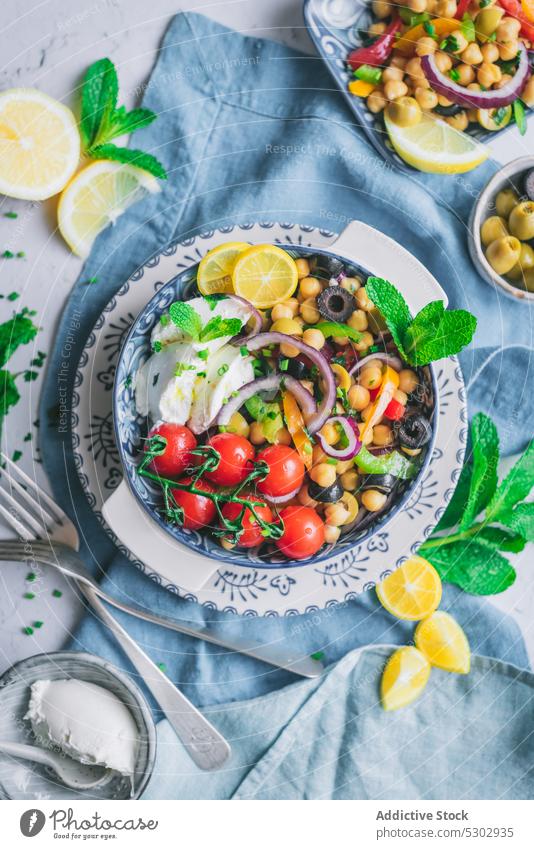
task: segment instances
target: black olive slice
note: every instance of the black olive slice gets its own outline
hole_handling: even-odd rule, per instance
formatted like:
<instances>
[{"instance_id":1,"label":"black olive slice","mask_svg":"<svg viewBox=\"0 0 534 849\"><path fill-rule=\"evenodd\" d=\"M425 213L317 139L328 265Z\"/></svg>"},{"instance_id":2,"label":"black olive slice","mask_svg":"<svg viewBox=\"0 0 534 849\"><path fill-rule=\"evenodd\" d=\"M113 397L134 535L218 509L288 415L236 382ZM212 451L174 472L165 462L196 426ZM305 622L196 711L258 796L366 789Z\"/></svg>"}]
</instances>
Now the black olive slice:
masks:
<instances>
[{"instance_id":1,"label":"black olive slice","mask_svg":"<svg viewBox=\"0 0 534 849\"><path fill-rule=\"evenodd\" d=\"M336 481L328 487L322 487L314 481L310 480L308 487L308 493L310 497L316 501L323 503L334 503L340 500L343 494L343 488L336 477Z\"/></svg>"},{"instance_id":2,"label":"black olive slice","mask_svg":"<svg viewBox=\"0 0 534 849\"><path fill-rule=\"evenodd\" d=\"M344 324L357 308L355 297L352 294L340 286L335 286L328 286L320 295L317 300L317 307L320 313L326 320Z\"/></svg>"},{"instance_id":3,"label":"black olive slice","mask_svg":"<svg viewBox=\"0 0 534 849\"><path fill-rule=\"evenodd\" d=\"M303 361L297 358L289 358L288 361L286 372L293 377L299 380L305 379L310 376L310 371Z\"/></svg>"},{"instance_id":4,"label":"black olive slice","mask_svg":"<svg viewBox=\"0 0 534 849\"><path fill-rule=\"evenodd\" d=\"M360 490L363 491L374 489L386 494L391 493L398 483L398 478L391 474L369 474L364 477L360 486Z\"/></svg>"},{"instance_id":5,"label":"black olive slice","mask_svg":"<svg viewBox=\"0 0 534 849\"><path fill-rule=\"evenodd\" d=\"M326 277L330 278L333 277L338 277L345 269L344 263L340 260L334 257L320 256L317 263L317 269L322 271Z\"/></svg>"},{"instance_id":6,"label":"black olive slice","mask_svg":"<svg viewBox=\"0 0 534 849\"><path fill-rule=\"evenodd\" d=\"M463 111L463 107L456 104L452 104L449 106L436 106L433 111L442 116L447 117L451 117Z\"/></svg>"},{"instance_id":7,"label":"black olive slice","mask_svg":"<svg viewBox=\"0 0 534 849\"><path fill-rule=\"evenodd\" d=\"M402 445L410 449L417 449L422 447L430 441L432 434L432 429L430 423L426 417L420 414L413 414L400 421L397 431L398 437Z\"/></svg>"},{"instance_id":8,"label":"black olive slice","mask_svg":"<svg viewBox=\"0 0 534 849\"><path fill-rule=\"evenodd\" d=\"M524 177L523 183L524 193L529 200L534 201L534 169L529 170Z\"/></svg>"}]
</instances>

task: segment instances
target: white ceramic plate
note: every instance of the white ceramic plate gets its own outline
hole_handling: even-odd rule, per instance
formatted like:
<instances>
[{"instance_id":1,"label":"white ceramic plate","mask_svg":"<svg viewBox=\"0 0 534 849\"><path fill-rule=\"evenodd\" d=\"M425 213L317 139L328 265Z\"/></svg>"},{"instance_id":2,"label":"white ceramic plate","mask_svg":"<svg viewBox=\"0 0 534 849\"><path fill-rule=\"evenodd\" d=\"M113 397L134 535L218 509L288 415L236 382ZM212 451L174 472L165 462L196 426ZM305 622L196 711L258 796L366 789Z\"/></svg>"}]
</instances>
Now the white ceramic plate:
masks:
<instances>
[{"instance_id":1,"label":"white ceramic plate","mask_svg":"<svg viewBox=\"0 0 534 849\"><path fill-rule=\"evenodd\" d=\"M212 247L230 239L260 243L289 243L332 248L375 273L388 277L403 290L413 312L437 295L437 284L425 269L398 244L359 222L351 223L341 236L301 225L265 223L233 226L211 231L172 245L137 271L108 304L88 338L77 371L72 407L73 448L80 480L92 507L106 530L136 566L172 592L215 609L247 615L293 615L312 612L349 599L366 590L399 565L429 535L445 509L461 470L467 436L467 416L464 384L456 357L436 364L435 373L439 396L439 418L435 446L429 467L406 506L387 525L345 555L314 565L309 563L300 568L264 568L259 564L248 567L220 565L212 573L213 561L206 563L208 578L204 586L192 592L190 586L178 583L177 576L184 573L173 564L185 551L178 546L177 556L157 560L157 566L141 562L128 550L124 528L131 527L131 516L121 523L119 540L101 516L104 503L123 479L114 440L111 405L113 379L119 350L131 323L157 289L183 269L197 262Z\"/></svg>"}]
</instances>

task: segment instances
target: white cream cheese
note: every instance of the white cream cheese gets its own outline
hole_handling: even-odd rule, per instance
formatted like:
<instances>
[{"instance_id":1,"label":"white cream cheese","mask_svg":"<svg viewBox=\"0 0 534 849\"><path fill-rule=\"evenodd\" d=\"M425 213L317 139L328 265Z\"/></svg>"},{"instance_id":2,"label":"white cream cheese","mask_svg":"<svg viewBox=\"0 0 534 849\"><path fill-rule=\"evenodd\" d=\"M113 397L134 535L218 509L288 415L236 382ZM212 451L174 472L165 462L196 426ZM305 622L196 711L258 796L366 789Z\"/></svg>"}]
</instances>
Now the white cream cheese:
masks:
<instances>
[{"instance_id":1,"label":"white cream cheese","mask_svg":"<svg viewBox=\"0 0 534 849\"><path fill-rule=\"evenodd\" d=\"M45 747L51 744L59 747L65 754L84 764L101 765L127 776L133 776L139 745L137 726L131 713L124 703L112 692L100 686L77 679L60 679L55 681L41 680L32 683L28 710L24 718L30 720L36 739Z\"/></svg>"}]
</instances>

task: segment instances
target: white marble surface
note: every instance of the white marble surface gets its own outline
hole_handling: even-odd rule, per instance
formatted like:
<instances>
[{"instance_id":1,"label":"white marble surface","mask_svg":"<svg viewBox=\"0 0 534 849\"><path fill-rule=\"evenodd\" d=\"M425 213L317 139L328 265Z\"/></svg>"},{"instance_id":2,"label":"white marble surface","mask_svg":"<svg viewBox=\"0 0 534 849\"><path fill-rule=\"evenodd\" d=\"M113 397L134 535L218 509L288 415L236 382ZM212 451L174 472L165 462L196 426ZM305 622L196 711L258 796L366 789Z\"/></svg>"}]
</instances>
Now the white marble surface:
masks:
<instances>
[{"instance_id":1,"label":"white marble surface","mask_svg":"<svg viewBox=\"0 0 534 849\"><path fill-rule=\"evenodd\" d=\"M163 0L45 0L3 0L0 28L0 89L15 86L35 86L71 105L81 74L98 57L110 56L118 67L123 101L129 106L135 105L137 88L148 78L156 57L156 51L169 20L180 8L198 11L243 32L276 39L308 52L314 51L303 24L300 0L237 0L205 2L198 0L179 6ZM71 255L55 231L55 201L35 205L0 198L0 212L13 210L20 216L15 221L0 217L0 247L26 251L26 259L0 260L0 291L5 294L15 290L22 293L21 303L37 310L42 329L35 346L47 352L61 308L80 269L80 261ZM0 671L24 656L62 647L81 613L80 602L60 577L46 570L32 587L37 597L32 601L24 600L26 570L18 564L0 564ZM24 434L33 429L41 380L23 385L23 398L4 424L4 440L10 455L16 448L24 451L21 465L45 484L40 466L32 460L31 443L23 443ZM531 551L516 559L519 578L513 587L493 601L502 611L512 613L520 623L534 661L534 632L531 612L534 606L534 577ZM534 149L534 120L526 137L521 139L517 133L509 133L494 143L494 157L504 162ZM22 634L22 627L37 619L45 623L31 638ZM27 365L27 350L20 350L12 365ZM0 301L0 321L9 315L12 304ZM54 587L64 591L60 600L51 595Z\"/></svg>"}]
</instances>

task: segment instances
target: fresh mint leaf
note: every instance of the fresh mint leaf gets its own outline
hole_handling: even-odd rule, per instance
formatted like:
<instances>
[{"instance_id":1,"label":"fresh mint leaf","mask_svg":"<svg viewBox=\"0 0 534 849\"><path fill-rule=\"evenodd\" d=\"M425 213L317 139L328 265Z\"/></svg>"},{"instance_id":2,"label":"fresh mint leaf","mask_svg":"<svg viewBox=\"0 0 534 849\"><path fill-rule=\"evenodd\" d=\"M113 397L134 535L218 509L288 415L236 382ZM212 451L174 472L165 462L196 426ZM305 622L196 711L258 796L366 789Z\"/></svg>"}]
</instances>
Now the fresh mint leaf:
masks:
<instances>
[{"instance_id":1,"label":"fresh mint leaf","mask_svg":"<svg viewBox=\"0 0 534 849\"><path fill-rule=\"evenodd\" d=\"M0 372L0 422L7 413L9 409L19 401L20 395L15 383L14 376L8 371L3 368Z\"/></svg>"},{"instance_id":2,"label":"fresh mint leaf","mask_svg":"<svg viewBox=\"0 0 534 849\"><path fill-rule=\"evenodd\" d=\"M456 354L471 342L477 323L475 316L464 310L446 310L442 301L433 301L426 305L417 315L404 334L403 347L409 362L414 365L419 366Z\"/></svg>"},{"instance_id":3,"label":"fresh mint leaf","mask_svg":"<svg viewBox=\"0 0 534 849\"><path fill-rule=\"evenodd\" d=\"M530 493L534 485L534 441L532 441L508 474L499 485L486 511L486 521L500 521L502 516L506 517L509 511L519 502L524 500Z\"/></svg>"},{"instance_id":4,"label":"fresh mint leaf","mask_svg":"<svg viewBox=\"0 0 534 849\"><path fill-rule=\"evenodd\" d=\"M85 148L89 149L95 142L116 108L118 93L118 80L115 67L109 58L103 58L92 64L87 70L83 80L80 131Z\"/></svg>"},{"instance_id":5,"label":"fresh mint leaf","mask_svg":"<svg viewBox=\"0 0 534 849\"><path fill-rule=\"evenodd\" d=\"M499 439L496 427L491 419L482 413L478 413L473 419L471 426L472 456L472 473L470 490L460 525L461 530L469 528L473 521L488 504L494 494L497 487L497 470L499 459Z\"/></svg>"},{"instance_id":6,"label":"fresh mint leaf","mask_svg":"<svg viewBox=\"0 0 534 849\"><path fill-rule=\"evenodd\" d=\"M212 294L203 296L205 301L207 302L209 307L212 312L216 305L219 301L227 299L227 295L219 293Z\"/></svg>"},{"instance_id":7,"label":"fresh mint leaf","mask_svg":"<svg viewBox=\"0 0 534 849\"><path fill-rule=\"evenodd\" d=\"M128 148L122 148L115 145L106 143L97 146L91 149L91 154L92 158L110 160L135 166L148 172L160 179L167 179L167 172L161 163L152 155L141 151Z\"/></svg>"},{"instance_id":8,"label":"fresh mint leaf","mask_svg":"<svg viewBox=\"0 0 534 849\"><path fill-rule=\"evenodd\" d=\"M493 595L504 591L515 581L516 572L507 559L494 548L489 545L471 540L458 541L431 549L424 549L424 555L435 567L443 580L453 583L466 592L477 595Z\"/></svg>"},{"instance_id":9,"label":"fresh mint leaf","mask_svg":"<svg viewBox=\"0 0 534 849\"><path fill-rule=\"evenodd\" d=\"M454 493L443 515L436 526L435 531L441 531L459 524L465 510L469 496L473 468L471 463L466 463L463 467Z\"/></svg>"},{"instance_id":10,"label":"fresh mint leaf","mask_svg":"<svg viewBox=\"0 0 534 849\"><path fill-rule=\"evenodd\" d=\"M10 319L0 325L0 368L4 366L12 355L20 345L28 343L34 339L38 331L38 329L24 311L16 314Z\"/></svg>"},{"instance_id":11,"label":"fresh mint leaf","mask_svg":"<svg viewBox=\"0 0 534 849\"><path fill-rule=\"evenodd\" d=\"M238 318L223 318L217 315L210 319L201 331L199 338L199 342L207 342L225 336L234 336L238 334L242 327L242 321Z\"/></svg>"},{"instance_id":12,"label":"fresh mint leaf","mask_svg":"<svg viewBox=\"0 0 534 849\"><path fill-rule=\"evenodd\" d=\"M407 304L400 292L389 281L375 277L368 277L365 289L370 298L382 315L393 337L395 343L400 352L404 356L403 343L405 334L412 320L412 317Z\"/></svg>"},{"instance_id":13,"label":"fresh mint leaf","mask_svg":"<svg viewBox=\"0 0 534 849\"><path fill-rule=\"evenodd\" d=\"M499 522L506 527L520 534L526 542L534 542L534 503L520 503L514 510L499 513Z\"/></svg>"},{"instance_id":14,"label":"fresh mint leaf","mask_svg":"<svg viewBox=\"0 0 534 849\"><path fill-rule=\"evenodd\" d=\"M491 526L487 526L478 531L473 539L475 539L501 551L506 551L518 553L522 551L526 545L526 541L524 537L521 533L512 533L501 528Z\"/></svg>"},{"instance_id":15,"label":"fresh mint leaf","mask_svg":"<svg viewBox=\"0 0 534 849\"><path fill-rule=\"evenodd\" d=\"M202 329L202 322L200 316L195 309L185 302L175 302L169 307L169 312L172 322L194 341L199 341L200 334Z\"/></svg>"},{"instance_id":16,"label":"fresh mint leaf","mask_svg":"<svg viewBox=\"0 0 534 849\"><path fill-rule=\"evenodd\" d=\"M113 112L111 116L108 120L105 129L105 138L99 138L99 143L102 144L122 135L130 134L141 128L149 125L156 119L157 115L153 111L142 108L138 108L127 112L125 107L121 106Z\"/></svg>"}]
</instances>

